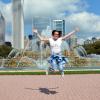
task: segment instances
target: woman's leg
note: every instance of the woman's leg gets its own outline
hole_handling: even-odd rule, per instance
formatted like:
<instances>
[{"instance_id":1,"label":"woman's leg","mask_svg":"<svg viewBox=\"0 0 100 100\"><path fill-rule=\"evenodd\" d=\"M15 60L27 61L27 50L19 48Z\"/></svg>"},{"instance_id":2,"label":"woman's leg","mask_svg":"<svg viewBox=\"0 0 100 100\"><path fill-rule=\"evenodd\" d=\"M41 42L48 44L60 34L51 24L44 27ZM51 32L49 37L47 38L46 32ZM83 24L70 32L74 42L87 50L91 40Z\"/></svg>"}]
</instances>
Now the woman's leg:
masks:
<instances>
[{"instance_id":1,"label":"woman's leg","mask_svg":"<svg viewBox=\"0 0 100 100\"><path fill-rule=\"evenodd\" d=\"M60 63L59 65L58 63L58 68L60 72L63 72L64 70L64 65Z\"/></svg>"},{"instance_id":2,"label":"woman's leg","mask_svg":"<svg viewBox=\"0 0 100 100\"><path fill-rule=\"evenodd\" d=\"M59 71L60 72L63 77L64 75L64 64L63 63L59 63L58 67Z\"/></svg>"},{"instance_id":3,"label":"woman's leg","mask_svg":"<svg viewBox=\"0 0 100 100\"><path fill-rule=\"evenodd\" d=\"M57 67L57 64L55 59L54 58L50 64L52 66L49 67L49 71L55 71Z\"/></svg>"}]
</instances>

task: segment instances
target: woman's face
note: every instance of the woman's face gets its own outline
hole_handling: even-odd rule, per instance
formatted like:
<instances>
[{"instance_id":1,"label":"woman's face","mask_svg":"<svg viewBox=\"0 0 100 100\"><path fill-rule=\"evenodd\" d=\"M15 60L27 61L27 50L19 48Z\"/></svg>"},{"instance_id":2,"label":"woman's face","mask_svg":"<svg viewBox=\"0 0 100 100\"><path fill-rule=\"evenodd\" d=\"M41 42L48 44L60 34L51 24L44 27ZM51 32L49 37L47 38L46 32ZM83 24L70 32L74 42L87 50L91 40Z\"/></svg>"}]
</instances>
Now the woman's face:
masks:
<instances>
[{"instance_id":1,"label":"woman's face","mask_svg":"<svg viewBox=\"0 0 100 100\"><path fill-rule=\"evenodd\" d=\"M59 32L54 32L53 39L56 40L59 38Z\"/></svg>"}]
</instances>

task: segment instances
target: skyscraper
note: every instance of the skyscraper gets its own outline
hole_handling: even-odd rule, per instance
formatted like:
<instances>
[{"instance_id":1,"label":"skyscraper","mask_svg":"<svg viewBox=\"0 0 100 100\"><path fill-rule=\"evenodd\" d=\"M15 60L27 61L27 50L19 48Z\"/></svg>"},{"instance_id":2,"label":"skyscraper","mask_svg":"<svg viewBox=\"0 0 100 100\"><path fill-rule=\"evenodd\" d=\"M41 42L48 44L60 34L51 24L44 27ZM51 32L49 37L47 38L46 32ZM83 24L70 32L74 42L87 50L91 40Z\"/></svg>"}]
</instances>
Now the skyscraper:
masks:
<instances>
[{"instance_id":1,"label":"skyscraper","mask_svg":"<svg viewBox=\"0 0 100 100\"><path fill-rule=\"evenodd\" d=\"M44 34L43 34L44 30L46 30L48 25L49 27L51 23L51 19L47 17L42 17L44 16L40 17L42 16L34 16L32 22L33 26L32 24L32 27L37 29L40 34L43 35L44 35ZM31 41L29 38L30 42L30 50L34 50L35 51L40 50L41 46L40 48L40 42L36 35L37 34L33 34L33 38ZM46 36L49 34L47 33L45 33L45 35Z\"/></svg>"},{"instance_id":2,"label":"skyscraper","mask_svg":"<svg viewBox=\"0 0 100 100\"><path fill-rule=\"evenodd\" d=\"M13 47L19 49L24 49L24 20L23 7L23 2L25 1L21 0L12 0L12 8L13 20L12 24L13 22L13 29L12 27L13 37Z\"/></svg>"},{"instance_id":3,"label":"skyscraper","mask_svg":"<svg viewBox=\"0 0 100 100\"><path fill-rule=\"evenodd\" d=\"M47 28L47 26L51 25L50 24L50 20L51 22L50 18L46 17L42 17L36 16L37 17L33 17L33 21L32 24L33 22L33 27L37 29L38 29L39 33L40 33Z\"/></svg>"},{"instance_id":4,"label":"skyscraper","mask_svg":"<svg viewBox=\"0 0 100 100\"><path fill-rule=\"evenodd\" d=\"M53 30L63 31L62 32L62 34L65 35L65 20L53 20Z\"/></svg>"},{"instance_id":5,"label":"skyscraper","mask_svg":"<svg viewBox=\"0 0 100 100\"><path fill-rule=\"evenodd\" d=\"M5 23L5 19L1 12L0 13L0 44L4 43L5 41L5 27L6 27Z\"/></svg>"}]
</instances>

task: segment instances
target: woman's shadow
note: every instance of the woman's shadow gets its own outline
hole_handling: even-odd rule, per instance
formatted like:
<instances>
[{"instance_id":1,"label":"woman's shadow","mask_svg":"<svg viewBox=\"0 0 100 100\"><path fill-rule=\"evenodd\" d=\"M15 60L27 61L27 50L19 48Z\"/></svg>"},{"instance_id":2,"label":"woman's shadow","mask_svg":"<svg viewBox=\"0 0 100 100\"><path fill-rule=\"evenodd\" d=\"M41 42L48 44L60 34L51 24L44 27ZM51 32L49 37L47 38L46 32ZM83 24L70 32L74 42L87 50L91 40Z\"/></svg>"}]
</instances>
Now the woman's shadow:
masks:
<instances>
[{"instance_id":1,"label":"woman's shadow","mask_svg":"<svg viewBox=\"0 0 100 100\"><path fill-rule=\"evenodd\" d=\"M60 87L55 87L57 88L41 88L37 89L27 88L24 89L33 90L37 90L42 93L49 95L52 94L53 95L59 93L53 89L56 89Z\"/></svg>"}]
</instances>

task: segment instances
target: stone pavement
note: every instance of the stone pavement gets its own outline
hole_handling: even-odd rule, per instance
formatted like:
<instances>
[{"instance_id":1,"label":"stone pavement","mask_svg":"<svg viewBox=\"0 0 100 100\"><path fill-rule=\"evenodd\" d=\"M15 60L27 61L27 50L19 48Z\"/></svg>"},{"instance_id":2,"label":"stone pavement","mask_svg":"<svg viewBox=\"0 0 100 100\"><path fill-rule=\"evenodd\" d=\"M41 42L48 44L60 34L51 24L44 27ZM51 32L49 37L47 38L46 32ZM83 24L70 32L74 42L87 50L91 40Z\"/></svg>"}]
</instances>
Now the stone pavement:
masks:
<instances>
[{"instance_id":1,"label":"stone pavement","mask_svg":"<svg viewBox=\"0 0 100 100\"><path fill-rule=\"evenodd\" d=\"M100 75L98 74L85 74L83 75L65 75L63 78L59 75L40 75L5 75L3 76L2 74L0 77L0 100L100 100Z\"/></svg>"}]
</instances>

